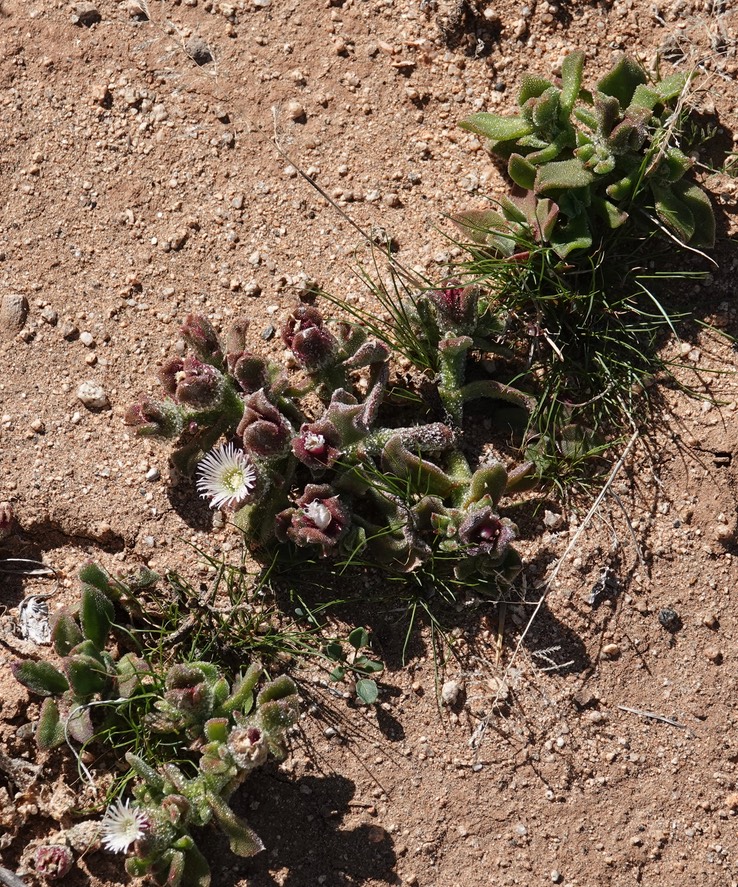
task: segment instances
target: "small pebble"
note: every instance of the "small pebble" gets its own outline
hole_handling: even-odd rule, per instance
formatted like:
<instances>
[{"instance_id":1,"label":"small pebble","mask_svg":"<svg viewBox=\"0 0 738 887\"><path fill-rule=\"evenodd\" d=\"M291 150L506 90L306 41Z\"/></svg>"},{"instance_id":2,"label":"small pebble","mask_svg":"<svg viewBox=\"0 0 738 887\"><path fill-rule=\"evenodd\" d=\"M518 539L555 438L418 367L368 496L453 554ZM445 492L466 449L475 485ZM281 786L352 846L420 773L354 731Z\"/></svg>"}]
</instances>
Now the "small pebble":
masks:
<instances>
[{"instance_id":1,"label":"small pebble","mask_svg":"<svg viewBox=\"0 0 738 887\"><path fill-rule=\"evenodd\" d=\"M273 325L269 325L261 332L261 338L265 341L269 341L274 337L275 333L275 328Z\"/></svg>"},{"instance_id":2,"label":"small pebble","mask_svg":"<svg viewBox=\"0 0 738 887\"><path fill-rule=\"evenodd\" d=\"M151 482L158 481L161 477L159 469L154 466L147 471L146 476L146 480Z\"/></svg>"},{"instance_id":3,"label":"small pebble","mask_svg":"<svg viewBox=\"0 0 738 887\"><path fill-rule=\"evenodd\" d=\"M72 23L86 27L90 27L95 24L101 21L102 17L98 9L91 3L84 2L76 4L74 8L74 13L72 19Z\"/></svg>"},{"instance_id":4,"label":"small pebble","mask_svg":"<svg viewBox=\"0 0 738 887\"><path fill-rule=\"evenodd\" d=\"M677 612L669 608L660 609L658 616L659 622L664 629L672 634L678 632L682 627L682 621Z\"/></svg>"},{"instance_id":5,"label":"small pebble","mask_svg":"<svg viewBox=\"0 0 738 887\"><path fill-rule=\"evenodd\" d=\"M555 869L551 871L551 880L555 885L561 882L562 878L561 873Z\"/></svg>"},{"instance_id":6,"label":"small pebble","mask_svg":"<svg viewBox=\"0 0 738 887\"><path fill-rule=\"evenodd\" d=\"M304 107L298 100L292 100L287 103L285 110L288 117L295 122L305 122L307 114Z\"/></svg>"},{"instance_id":7,"label":"small pebble","mask_svg":"<svg viewBox=\"0 0 738 887\"><path fill-rule=\"evenodd\" d=\"M193 37L185 43L185 50L192 60L199 66L203 66L213 61L213 57L210 49L205 41L199 37Z\"/></svg>"},{"instance_id":8,"label":"small pebble","mask_svg":"<svg viewBox=\"0 0 738 887\"><path fill-rule=\"evenodd\" d=\"M719 627L719 621L713 612L708 614L704 615L702 621L705 626L711 630L716 631Z\"/></svg>"},{"instance_id":9,"label":"small pebble","mask_svg":"<svg viewBox=\"0 0 738 887\"><path fill-rule=\"evenodd\" d=\"M51 306L47 306L42 310L41 315L42 319L48 324L52 326L56 326L58 319L58 314Z\"/></svg>"},{"instance_id":10,"label":"small pebble","mask_svg":"<svg viewBox=\"0 0 738 887\"><path fill-rule=\"evenodd\" d=\"M723 652L718 648L713 646L709 646L704 649L704 653L707 659L711 661L716 664L721 664L723 657Z\"/></svg>"},{"instance_id":11,"label":"small pebble","mask_svg":"<svg viewBox=\"0 0 738 887\"><path fill-rule=\"evenodd\" d=\"M561 514L552 512L549 510L545 510L544 515L543 522L547 529L554 531L560 529L564 522L563 516Z\"/></svg>"},{"instance_id":12,"label":"small pebble","mask_svg":"<svg viewBox=\"0 0 738 887\"><path fill-rule=\"evenodd\" d=\"M619 657L621 653L621 649L619 645L614 643L604 645L602 649L602 654L607 657L613 659Z\"/></svg>"},{"instance_id":13,"label":"small pebble","mask_svg":"<svg viewBox=\"0 0 738 887\"><path fill-rule=\"evenodd\" d=\"M45 424L39 417L32 422L30 426L35 433L44 434L46 429Z\"/></svg>"},{"instance_id":14,"label":"small pebble","mask_svg":"<svg viewBox=\"0 0 738 887\"><path fill-rule=\"evenodd\" d=\"M79 328L72 324L66 324L62 329L62 335L65 340L70 341L76 340L79 336Z\"/></svg>"},{"instance_id":15,"label":"small pebble","mask_svg":"<svg viewBox=\"0 0 738 887\"><path fill-rule=\"evenodd\" d=\"M88 410L95 411L100 411L110 408L110 403L102 387L92 382L86 381L80 384L77 390L77 397Z\"/></svg>"},{"instance_id":16,"label":"small pebble","mask_svg":"<svg viewBox=\"0 0 738 887\"><path fill-rule=\"evenodd\" d=\"M90 348L95 346L95 340L91 333L87 331L83 331L79 337L81 343L87 347Z\"/></svg>"},{"instance_id":17,"label":"small pebble","mask_svg":"<svg viewBox=\"0 0 738 887\"><path fill-rule=\"evenodd\" d=\"M24 295L16 293L9 293L4 296L0 305L0 326L6 331L14 335L24 326L29 310L29 304L27 299Z\"/></svg>"},{"instance_id":18,"label":"small pebble","mask_svg":"<svg viewBox=\"0 0 738 887\"><path fill-rule=\"evenodd\" d=\"M461 689L461 687L458 682L451 680L444 682L441 691L441 698L443 703L448 706L452 706L457 702Z\"/></svg>"}]
</instances>

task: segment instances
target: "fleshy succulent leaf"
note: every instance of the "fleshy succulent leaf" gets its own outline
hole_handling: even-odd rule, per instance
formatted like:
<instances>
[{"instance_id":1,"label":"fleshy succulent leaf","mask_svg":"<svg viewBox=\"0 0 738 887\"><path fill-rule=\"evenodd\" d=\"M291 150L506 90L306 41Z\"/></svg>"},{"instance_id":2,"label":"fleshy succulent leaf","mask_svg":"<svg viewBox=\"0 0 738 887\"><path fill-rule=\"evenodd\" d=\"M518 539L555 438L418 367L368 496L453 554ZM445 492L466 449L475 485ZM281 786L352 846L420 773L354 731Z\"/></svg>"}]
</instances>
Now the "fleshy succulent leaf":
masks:
<instances>
[{"instance_id":1,"label":"fleshy succulent leaf","mask_svg":"<svg viewBox=\"0 0 738 887\"><path fill-rule=\"evenodd\" d=\"M506 142L515 140L533 132L533 127L521 117L505 117L485 112L480 112L465 119L459 124L461 128L487 138L495 142Z\"/></svg>"},{"instance_id":2,"label":"fleshy succulent leaf","mask_svg":"<svg viewBox=\"0 0 738 887\"><path fill-rule=\"evenodd\" d=\"M28 689L41 696L53 696L60 695L69 688L69 683L62 673L49 663L44 661L28 661L12 663L11 669L15 678Z\"/></svg>"},{"instance_id":3,"label":"fleshy succulent leaf","mask_svg":"<svg viewBox=\"0 0 738 887\"><path fill-rule=\"evenodd\" d=\"M100 650L104 649L108 635L114 616L114 607L106 595L94 586L90 585L84 585L82 590L80 606L80 621L82 632L85 638L92 641L95 646Z\"/></svg>"}]
</instances>

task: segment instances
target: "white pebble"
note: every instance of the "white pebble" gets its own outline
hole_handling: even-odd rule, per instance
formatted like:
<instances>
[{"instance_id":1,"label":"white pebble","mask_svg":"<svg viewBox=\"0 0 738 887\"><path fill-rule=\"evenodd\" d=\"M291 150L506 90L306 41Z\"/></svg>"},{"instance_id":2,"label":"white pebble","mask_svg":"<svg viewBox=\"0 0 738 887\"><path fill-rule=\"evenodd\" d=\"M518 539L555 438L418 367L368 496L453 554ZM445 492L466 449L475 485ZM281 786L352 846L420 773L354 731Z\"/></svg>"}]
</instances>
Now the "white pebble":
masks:
<instances>
[{"instance_id":1,"label":"white pebble","mask_svg":"<svg viewBox=\"0 0 738 887\"><path fill-rule=\"evenodd\" d=\"M450 706L455 704L460 694L461 688L458 682L451 680L444 683L441 690L441 698L444 704Z\"/></svg>"},{"instance_id":2,"label":"white pebble","mask_svg":"<svg viewBox=\"0 0 738 887\"><path fill-rule=\"evenodd\" d=\"M110 408L110 403L104 390L101 386L89 381L85 381L80 384L77 390L77 397L87 409L94 411L104 410Z\"/></svg>"}]
</instances>

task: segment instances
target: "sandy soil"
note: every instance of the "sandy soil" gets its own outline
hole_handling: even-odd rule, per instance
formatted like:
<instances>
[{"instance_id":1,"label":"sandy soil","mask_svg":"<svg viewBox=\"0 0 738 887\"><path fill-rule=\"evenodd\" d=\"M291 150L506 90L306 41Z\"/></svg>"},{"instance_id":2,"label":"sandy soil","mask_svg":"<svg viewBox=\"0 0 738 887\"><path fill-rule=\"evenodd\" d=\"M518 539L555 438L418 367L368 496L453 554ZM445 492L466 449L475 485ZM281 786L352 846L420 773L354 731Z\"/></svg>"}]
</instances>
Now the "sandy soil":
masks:
<instances>
[{"instance_id":1,"label":"sandy soil","mask_svg":"<svg viewBox=\"0 0 738 887\"><path fill-rule=\"evenodd\" d=\"M123 426L122 415L136 392L156 390L156 363L180 348L178 325L191 310L206 313L217 326L246 312L254 345L280 358L282 345L270 332L311 283L366 305L369 296L355 273L361 237L346 219L298 174L299 166L360 226L391 235L405 264L439 275L450 256L445 214L502 191L504 183L477 139L456 128L457 121L475 110L511 106L522 72L552 73L568 49L585 49L592 78L621 50L702 73L696 101L730 140L736 127L738 13L722 0L612 3L367 0L288 0L58 3L5 1L0 8L0 171L4 197L0 220L0 297L26 297L28 314L0 317L0 497L13 502L18 527L2 554L46 559L62 576L53 607L74 593L76 569L89 557L114 570L145 563L156 570L176 569L193 579L208 573L189 544L218 557L238 548L236 531L218 530L190 487L169 484L166 446L137 439ZM393 614L361 614L387 663L380 706L362 711L314 686L288 762L255 774L238 802L269 849L251 861L237 860L209 836L215 885L486 887L490 885L738 885L738 737L735 706L738 621L736 403L732 350L695 326L684 380L719 399L720 406L667 389L658 424L635 443L596 517L578 538L520 650L514 653L532 606L514 601L505 609L505 649L497 651L498 610L460 614L453 628L457 651L438 672L427 630L415 633L407 665L400 655L405 627ZM54 829L52 789L73 776L62 752L49 755L27 789L0 770L0 864L14 870L27 842ZM689 295L701 314L736 334L735 251L724 236L736 233L736 181L716 173L707 179L723 221L718 271ZM24 648L7 631L0 639L0 742L4 755L36 760L28 725L36 709L6 667ZM523 543L531 599L575 534L582 515L568 514L557 532L530 518ZM71 885L126 883L117 860L95 853L68 877ZM52 590L49 581L0 574L0 603L10 616L25 594ZM437 679L458 681L460 698L450 709L437 704ZM77 397L83 381L101 387L107 404L91 411ZM671 634L658 619L664 608L677 611L682 628ZM492 706L503 678L510 693L507 706ZM592 590L607 567L610 582L592 603Z\"/></svg>"}]
</instances>

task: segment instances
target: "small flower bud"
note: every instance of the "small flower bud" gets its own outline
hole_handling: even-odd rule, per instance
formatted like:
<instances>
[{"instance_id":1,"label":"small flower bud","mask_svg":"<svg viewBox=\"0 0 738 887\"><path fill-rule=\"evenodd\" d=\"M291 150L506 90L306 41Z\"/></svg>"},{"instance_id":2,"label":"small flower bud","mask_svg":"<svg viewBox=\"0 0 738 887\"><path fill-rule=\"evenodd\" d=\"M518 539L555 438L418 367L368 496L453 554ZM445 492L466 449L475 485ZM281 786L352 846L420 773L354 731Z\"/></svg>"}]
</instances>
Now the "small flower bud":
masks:
<instances>
[{"instance_id":1,"label":"small flower bud","mask_svg":"<svg viewBox=\"0 0 738 887\"><path fill-rule=\"evenodd\" d=\"M497 557L503 556L508 546L515 537L515 532L510 521L500 519L489 506L474 510L468 514L459 527L459 539L461 543L466 545L468 553L472 555L485 554Z\"/></svg>"},{"instance_id":2,"label":"small flower bud","mask_svg":"<svg viewBox=\"0 0 738 887\"><path fill-rule=\"evenodd\" d=\"M330 485L307 484L303 494L296 502L296 508L287 509L276 516L275 533L280 541L292 540L298 546L318 545L322 547L324 556L330 555L349 530L351 518L350 511L345 502L338 496Z\"/></svg>"},{"instance_id":3,"label":"small flower bud","mask_svg":"<svg viewBox=\"0 0 738 887\"><path fill-rule=\"evenodd\" d=\"M341 453L337 448L338 436L330 423L320 422L306 423L301 426L299 435L292 439L292 450L298 460L313 470L321 470L332 466Z\"/></svg>"},{"instance_id":4,"label":"small flower bud","mask_svg":"<svg viewBox=\"0 0 738 887\"><path fill-rule=\"evenodd\" d=\"M242 390L248 394L254 393L260 389L269 387L269 374L266 361L262 358L249 352L243 352L233 364L232 373Z\"/></svg>"},{"instance_id":5,"label":"small flower bud","mask_svg":"<svg viewBox=\"0 0 738 887\"><path fill-rule=\"evenodd\" d=\"M267 398L262 389L244 398L244 413L236 433L242 437L244 449L256 455L265 457L282 455L288 448L293 431L289 423L281 413Z\"/></svg>"},{"instance_id":6,"label":"small flower bud","mask_svg":"<svg viewBox=\"0 0 738 887\"><path fill-rule=\"evenodd\" d=\"M156 401L144 394L141 399L128 407L124 417L125 424L136 428L137 433L141 435L154 435L166 437L176 437L182 429L182 420L176 405L170 401Z\"/></svg>"},{"instance_id":7,"label":"small flower bud","mask_svg":"<svg viewBox=\"0 0 738 887\"><path fill-rule=\"evenodd\" d=\"M197 409L202 409L214 407L222 395L223 387L223 376L216 368L193 357L187 357L183 362L183 369L177 374L175 398L178 403Z\"/></svg>"},{"instance_id":8,"label":"small flower bud","mask_svg":"<svg viewBox=\"0 0 738 887\"><path fill-rule=\"evenodd\" d=\"M189 314L186 319L181 329L181 333L186 342L190 345L202 360L221 366L223 361L223 355L217 334L211 323L201 315Z\"/></svg>"},{"instance_id":9,"label":"small flower bud","mask_svg":"<svg viewBox=\"0 0 738 887\"><path fill-rule=\"evenodd\" d=\"M58 844L40 845L36 850L34 856L34 866L37 874L48 880L60 880L68 874L72 867L74 860L72 852L67 846Z\"/></svg>"},{"instance_id":10,"label":"small flower bud","mask_svg":"<svg viewBox=\"0 0 738 887\"><path fill-rule=\"evenodd\" d=\"M251 726L243 728L234 728L229 735L227 742L228 749L238 767L242 770L250 770L265 763L268 756L269 747L264 734L259 728Z\"/></svg>"},{"instance_id":11,"label":"small flower bud","mask_svg":"<svg viewBox=\"0 0 738 887\"><path fill-rule=\"evenodd\" d=\"M444 288L427 292L427 297L435 307L441 327L446 330L458 332L468 331L473 329L476 320L479 291L477 287L472 286L462 287L460 281L450 280Z\"/></svg>"},{"instance_id":12,"label":"small flower bud","mask_svg":"<svg viewBox=\"0 0 738 887\"><path fill-rule=\"evenodd\" d=\"M337 353L337 341L329 331L325 329L322 315L315 309L305 306L299 306L287 320L282 335L284 341L291 350L298 361L309 371L316 371L328 365Z\"/></svg>"}]
</instances>

